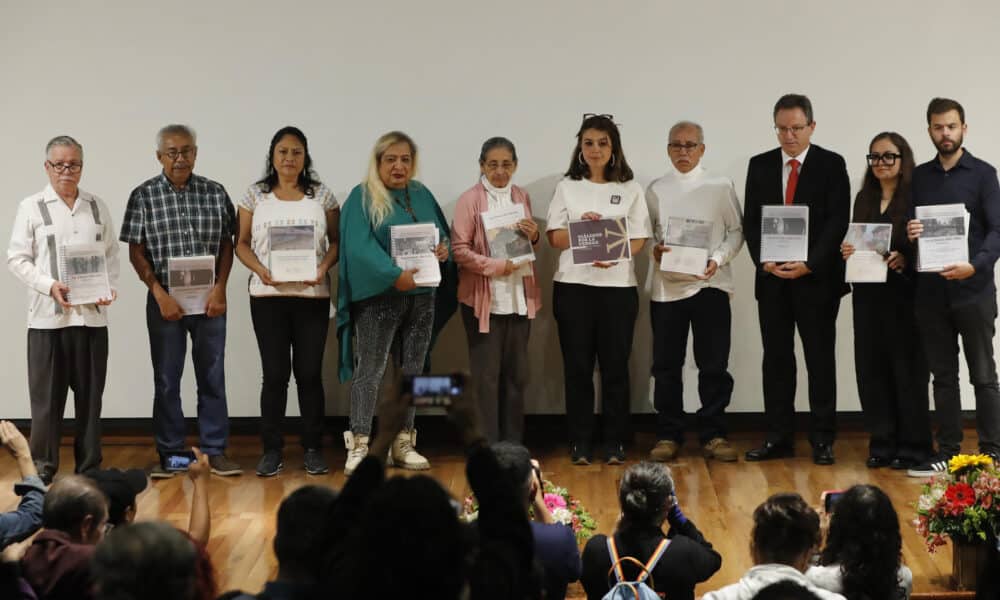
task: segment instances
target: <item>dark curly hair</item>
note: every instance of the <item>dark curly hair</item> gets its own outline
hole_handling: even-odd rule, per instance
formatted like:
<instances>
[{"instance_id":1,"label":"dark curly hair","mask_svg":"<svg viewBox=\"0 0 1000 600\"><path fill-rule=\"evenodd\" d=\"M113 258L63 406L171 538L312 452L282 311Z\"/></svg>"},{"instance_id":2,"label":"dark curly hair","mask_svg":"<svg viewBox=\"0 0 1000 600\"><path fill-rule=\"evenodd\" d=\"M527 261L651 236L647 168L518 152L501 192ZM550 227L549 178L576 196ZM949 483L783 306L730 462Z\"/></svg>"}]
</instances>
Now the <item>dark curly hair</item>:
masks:
<instances>
[{"instance_id":1,"label":"dark curly hair","mask_svg":"<svg viewBox=\"0 0 1000 600\"><path fill-rule=\"evenodd\" d=\"M301 130L293 126L286 126L277 131L272 138L268 153L263 177L257 183L263 193L271 192L273 188L278 182L278 175L274 165L274 152L277 145L287 134L296 138L303 146L305 158L303 168L298 177L297 186L307 197L314 197L315 189L320 182L312 170L312 160L309 152L307 139Z\"/></svg>"},{"instance_id":2,"label":"dark curly hair","mask_svg":"<svg viewBox=\"0 0 1000 600\"><path fill-rule=\"evenodd\" d=\"M577 142L572 155L569 167L565 175L574 180L578 180L590 177L590 167L579 159L582 148L582 135L584 131L592 129L607 133L611 141L612 158L604 169L604 179L609 182L626 182L633 179L634 175L626 160L622 147L620 132L616 124L609 117L602 115L593 115L583 120L576 136Z\"/></svg>"},{"instance_id":3,"label":"dark curly hair","mask_svg":"<svg viewBox=\"0 0 1000 600\"><path fill-rule=\"evenodd\" d=\"M844 595L849 600L864 600L897 597L898 579L897 573L901 563L901 538L898 517L890 499L880 488L872 485L855 485L844 493L833 509L826 544L821 554L821 565L840 565Z\"/></svg>"}]
</instances>

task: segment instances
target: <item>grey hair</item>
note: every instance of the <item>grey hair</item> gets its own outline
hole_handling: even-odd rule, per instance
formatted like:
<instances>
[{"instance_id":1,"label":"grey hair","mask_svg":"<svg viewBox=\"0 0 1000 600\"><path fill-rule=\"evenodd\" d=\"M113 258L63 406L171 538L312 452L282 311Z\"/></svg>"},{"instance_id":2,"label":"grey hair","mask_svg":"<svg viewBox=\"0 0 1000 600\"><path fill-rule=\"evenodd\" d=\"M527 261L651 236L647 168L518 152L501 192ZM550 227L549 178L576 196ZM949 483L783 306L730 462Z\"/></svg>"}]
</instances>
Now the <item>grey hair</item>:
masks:
<instances>
[{"instance_id":1,"label":"grey hair","mask_svg":"<svg viewBox=\"0 0 1000 600\"><path fill-rule=\"evenodd\" d=\"M682 120L674 124L670 129L668 135L668 139L672 137L677 131L684 129L695 129L697 133L699 143L704 143L704 135L702 126L696 122L688 120Z\"/></svg>"},{"instance_id":2,"label":"grey hair","mask_svg":"<svg viewBox=\"0 0 1000 600\"><path fill-rule=\"evenodd\" d=\"M55 147L74 147L79 151L81 160L83 160L83 148L81 144L72 137L67 135L60 135L52 138L47 144L45 150L46 158L48 158L51 150Z\"/></svg>"},{"instance_id":3,"label":"grey hair","mask_svg":"<svg viewBox=\"0 0 1000 600\"><path fill-rule=\"evenodd\" d=\"M619 492L619 499L624 521L630 524L643 526L649 524L660 525L665 518L671 499L675 494L675 487L669 467L662 464L644 461L629 467L625 472L621 480Z\"/></svg>"},{"instance_id":4,"label":"grey hair","mask_svg":"<svg viewBox=\"0 0 1000 600\"><path fill-rule=\"evenodd\" d=\"M496 148L502 148L508 150L512 155L512 159L515 164L518 162L516 150L513 143L508 138L498 136L487 139L482 146L479 158L480 164L485 163L487 153Z\"/></svg>"},{"instance_id":5,"label":"grey hair","mask_svg":"<svg viewBox=\"0 0 1000 600\"><path fill-rule=\"evenodd\" d=\"M192 142L197 143L196 131L189 126L181 124L170 124L161 128L158 132L156 138L156 150L162 149L164 138L170 135L184 135L191 138Z\"/></svg>"}]
</instances>

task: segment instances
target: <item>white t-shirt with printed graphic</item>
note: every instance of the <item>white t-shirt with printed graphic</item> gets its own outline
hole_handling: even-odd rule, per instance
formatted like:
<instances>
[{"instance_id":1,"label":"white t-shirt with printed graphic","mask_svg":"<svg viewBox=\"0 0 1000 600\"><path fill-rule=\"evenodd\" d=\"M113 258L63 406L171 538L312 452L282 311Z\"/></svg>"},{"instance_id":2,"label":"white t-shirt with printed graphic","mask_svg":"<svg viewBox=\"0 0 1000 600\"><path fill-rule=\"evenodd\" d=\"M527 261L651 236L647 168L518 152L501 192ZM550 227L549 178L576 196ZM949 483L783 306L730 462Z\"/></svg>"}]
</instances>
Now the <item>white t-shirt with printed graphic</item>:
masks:
<instances>
[{"instance_id":1,"label":"white t-shirt with printed graphic","mask_svg":"<svg viewBox=\"0 0 1000 600\"><path fill-rule=\"evenodd\" d=\"M576 180L565 178L558 183L547 214L547 231L567 229L570 221L581 220L583 213L594 212L604 217L626 217L630 239L651 238L651 225L642 187L635 181L624 182L594 183L586 179ZM573 265L571 249L562 250L554 281L565 283L576 283L604 287L630 287L638 285L632 261L621 261L608 269L587 265Z\"/></svg>"},{"instance_id":2,"label":"white t-shirt with printed graphic","mask_svg":"<svg viewBox=\"0 0 1000 600\"><path fill-rule=\"evenodd\" d=\"M317 186L312 197L306 196L299 200L291 201L280 200L271 192L263 193L258 185L253 184L238 204L253 214L251 229L251 246L259 261L266 267L269 263L269 227L276 226L312 225L314 229L317 267L329 248L326 225L326 211L338 209L338 204L331 190L321 183ZM290 282L270 286L263 284L257 274L252 272L249 285L250 295L254 297L277 296L289 296L315 298L330 298L329 273L319 285Z\"/></svg>"}]
</instances>

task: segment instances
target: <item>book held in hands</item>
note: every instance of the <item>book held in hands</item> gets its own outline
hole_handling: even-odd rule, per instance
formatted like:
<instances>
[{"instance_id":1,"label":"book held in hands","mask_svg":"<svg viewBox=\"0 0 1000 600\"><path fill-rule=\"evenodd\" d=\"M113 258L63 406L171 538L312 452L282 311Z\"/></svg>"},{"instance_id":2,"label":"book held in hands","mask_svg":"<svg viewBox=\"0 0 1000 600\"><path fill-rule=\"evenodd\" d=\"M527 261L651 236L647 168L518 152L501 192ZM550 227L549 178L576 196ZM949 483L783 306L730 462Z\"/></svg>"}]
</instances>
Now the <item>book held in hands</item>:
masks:
<instances>
[{"instance_id":1,"label":"book held in hands","mask_svg":"<svg viewBox=\"0 0 1000 600\"><path fill-rule=\"evenodd\" d=\"M790 262L799 261L804 262L808 260L808 243L809 207L796 205L763 205L762 210L761 229L760 262Z\"/></svg>"},{"instance_id":2,"label":"book held in hands","mask_svg":"<svg viewBox=\"0 0 1000 600\"><path fill-rule=\"evenodd\" d=\"M939 272L948 266L969 261L967 234L968 228L968 212L963 204L945 204L941 205L917 206L914 214L924 227L918 239L918 272Z\"/></svg>"},{"instance_id":3,"label":"book held in hands","mask_svg":"<svg viewBox=\"0 0 1000 600\"><path fill-rule=\"evenodd\" d=\"M440 264L433 251L439 243L439 232L436 225L432 223L415 223L403 225L394 225L390 227L390 253L396 265L405 270L418 269L414 276L414 280L417 286L428 287L437 287L441 280Z\"/></svg>"},{"instance_id":4,"label":"book held in hands","mask_svg":"<svg viewBox=\"0 0 1000 600\"><path fill-rule=\"evenodd\" d=\"M890 254L892 225L885 223L850 223L844 241L854 247L854 252L846 261L845 281L855 283L867 282L872 283L884 283L887 278L888 266L887 259Z\"/></svg>"},{"instance_id":5,"label":"book held in hands","mask_svg":"<svg viewBox=\"0 0 1000 600\"><path fill-rule=\"evenodd\" d=\"M660 265L660 271L702 276L707 266L711 235L714 224L710 221L675 216L667 217L663 238L663 244L670 250L662 254Z\"/></svg>"},{"instance_id":6,"label":"book held in hands","mask_svg":"<svg viewBox=\"0 0 1000 600\"><path fill-rule=\"evenodd\" d=\"M520 265L535 260L535 257L531 242L527 237L518 227L518 223L525 218L524 206L520 204L513 204L508 206L480 213L485 231L491 257L509 260L516 265Z\"/></svg>"},{"instance_id":7,"label":"book held in hands","mask_svg":"<svg viewBox=\"0 0 1000 600\"><path fill-rule=\"evenodd\" d=\"M311 225L290 225L272 226L268 228L268 242L269 246L268 257L268 267L272 281L277 282L294 282L311 281L315 279L317 274L317 266L315 240L315 227Z\"/></svg>"},{"instance_id":8,"label":"book held in hands","mask_svg":"<svg viewBox=\"0 0 1000 600\"><path fill-rule=\"evenodd\" d=\"M630 242L626 217L614 217L594 220L587 220L569 221L568 228L573 264L578 265L590 264L596 262L610 262L627 261L631 259Z\"/></svg>"},{"instance_id":9,"label":"book held in hands","mask_svg":"<svg viewBox=\"0 0 1000 600\"><path fill-rule=\"evenodd\" d=\"M105 248L102 242L90 242L92 243L70 244L60 246L58 253L59 280L70 289L64 297L70 305L93 304L102 299L110 299L112 295L107 268Z\"/></svg>"},{"instance_id":10,"label":"book held in hands","mask_svg":"<svg viewBox=\"0 0 1000 600\"><path fill-rule=\"evenodd\" d=\"M215 284L215 257L210 255L202 255L190 257L173 257L168 259L168 280L169 293L177 302L185 315L205 314L208 296Z\"/></svg>"}]
</instances>

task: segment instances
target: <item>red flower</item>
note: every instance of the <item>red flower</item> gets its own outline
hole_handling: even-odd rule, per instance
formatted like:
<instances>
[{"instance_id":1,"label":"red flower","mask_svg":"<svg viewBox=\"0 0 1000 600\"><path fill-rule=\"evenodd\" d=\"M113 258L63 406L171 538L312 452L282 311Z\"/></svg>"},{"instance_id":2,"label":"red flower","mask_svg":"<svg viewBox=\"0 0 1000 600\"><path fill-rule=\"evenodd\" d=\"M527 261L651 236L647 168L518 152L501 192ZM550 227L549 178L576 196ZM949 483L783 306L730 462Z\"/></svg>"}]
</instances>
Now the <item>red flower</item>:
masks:
<instances>
[{"instance_id":1,"label":"red flower","mask_svg":"<svg viewBox=\"0 0 1000 600\"><path fill-rule=\"evenodd\" d=\"M969 484L960 482L950 485L946 490L945 495L949 503L955 507L965 507L972 506L975 501L975 491Z\"/></svg>"}]
</instances>

